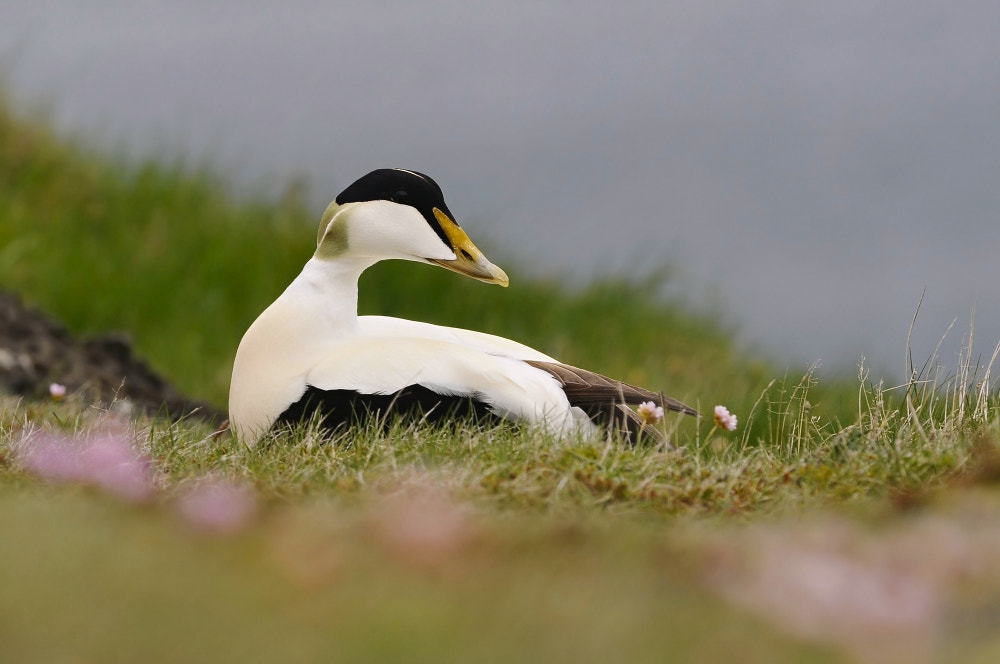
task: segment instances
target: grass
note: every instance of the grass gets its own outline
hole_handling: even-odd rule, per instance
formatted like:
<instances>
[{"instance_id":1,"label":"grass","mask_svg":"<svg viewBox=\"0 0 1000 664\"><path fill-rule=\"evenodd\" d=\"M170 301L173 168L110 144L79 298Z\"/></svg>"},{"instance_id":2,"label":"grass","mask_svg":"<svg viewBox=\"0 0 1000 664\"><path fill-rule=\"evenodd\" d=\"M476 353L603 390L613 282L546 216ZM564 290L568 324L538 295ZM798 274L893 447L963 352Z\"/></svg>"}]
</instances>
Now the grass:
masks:
<instances>
[{"instance_id":1,"label":"grass","mask_svg":"<svg viewBox=\"0 0 1000 664\"><path fill-rule=\"evenodd\" d=\"M138 351L188 395L225 406L234 351L247 326L290 282L312 253L321 209L308 211L293 195L275 204L234 200L216 176L156 162L129 164L95 154L74 141L53 135L47 125L16 115L0 99L0 283L59 318L78 334L125 330L134 338ZM536 278L480 241L481 247L514 276L510 289L489 287L430 266L395 263L380 264L362 276L361 313L380 313L493 332L536 345L567 362L577 362L635 382L657 384L679 398L712 393L731 404L766 374L765 366L741 361L728 329L678 303L666 307L661 297L667 273L654 273L641 280L608 279L583 288L570 288L555 278ZM726 367L726 384L695 383L691 377L723 375L713 367Z\"/></svg>"},{"instance_id":2,"label":"grass","mask_svg":"<svg viewBox=\"0 0 1000 664\"><path fill-rule=\"evenodd\" d=\"M690 661L852 661L994 661L1000 650L995 628L1000 588L1000 421L991 370L967 354L949 371L934 356L902 386L885 385L861 367L857 381L821 384L811 368L785 372L747 356L718 317L662 296L669 272L572 288L498 258L515 280L506 292L413 264L381 264L362 280L362 310L481 329L517 338L567 361L659 388L706 411L723 402L742 419L734 434L688 418L668 419L665 426L677 449L624 445L616 440L557 441L517 428L395 426L354 431L329 439L309 427L283 432L252 448L190 421L134 420L71 396L59 402L0 397L0 638L11 661ZM293 276L312 251L314 216L292 197L276 203L235 200L213 174L154 163L129 164L99 154L0 104L0 282L84 333L127 329L142 353L187 393L224 405L233 352L244 329ZM124 438L150 461L153 497L134 503L90 483L58 481L33 472L25 452L42 433L80 441L99 434ZM182 508L194 487L215 477L251 487L258 511L233 534L197 529Z\"/></svg>"},{"instance_id":3,"label":"grass","mask_svg":"<svg viewBox=\"0 0 1000 664\"><path fill-rule=\"evenodd\" d=\"M784 445L745 444L737 437L692 439L680 450L625 446L617 441L552 441L512 428L418 427L373 428L326 439L309 427L283 432L252 449L192 422L137 421L129 433L155 466L156 498L137 507L85 486L41 482L24 467L24 441L40 429L85 437L90 431L120 430L119 416L75 401L29 404L8 398L0 408L0 520L9 544L0 550L0 613L5 649L18 661L167 661L218 658L318 661L405 659L411 661L509 660L570 661L726 661L737 648L743 661L908 661L911 650L885 652L885 643L918 643L917 658L944 651L952 661L988 661L999 645L991 636L996 598L1000 597L1000 501L994 486L1000 473L1000 421L975 419L976 400L961 419L951 406L942 419L927 400L955 402L957 383L902 399L867 383L858 389L867 410L856 422L838 428L816 417L805 427L787 388L773 387L750 415L788 436ZM186 526L176 508L188 486L213 475L247 482L262 503L260 513L236 535L202 535ZM760 586L762 552L777 538L788 566L824 564L814 571L836 574L844 565L864 583L846 593L815 597L801 578L785 594ZM861 600L877 606L842 630L828 627L829 603L846 612ZM905 613L909 584L932 608L886 625L877 618L887 611ZM996 413L996 396L989 396L985 412Z\"/></svg>"}]
</instances>

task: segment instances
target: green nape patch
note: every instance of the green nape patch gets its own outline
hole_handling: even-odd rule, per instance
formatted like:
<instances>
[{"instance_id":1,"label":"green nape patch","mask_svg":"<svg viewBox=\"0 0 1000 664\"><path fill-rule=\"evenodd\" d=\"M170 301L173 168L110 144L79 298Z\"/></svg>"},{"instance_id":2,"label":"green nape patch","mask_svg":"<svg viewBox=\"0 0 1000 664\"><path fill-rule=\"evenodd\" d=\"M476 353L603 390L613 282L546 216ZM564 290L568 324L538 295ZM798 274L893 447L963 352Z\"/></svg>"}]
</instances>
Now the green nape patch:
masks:
<instances>
[{"instance_id":1,"label":"green nape patch","mask_svg":"<svg viewBox=\"0 0 1000 664\"><path fill-rule=\"evenodd\" d=\"M129 163L81 146L80 142L54 133L47 124L16 114L0 95L0 283L80 333L128 332L138 352L185 395L224 407L235 349L248 326L287 286L315 250L314 232L322 210L308 210L293 197L274 203L234 199L219 176L169 163ZM605 279L581 289L569 287L556 278L540 279L528 269L510 269L511 288L498 290L431 266L394 262L377 265L361 279L361 313L379 313L486 331L527 343L562 360L664 392L689 403L704 399L702 409L721 402L744 412L770 375L768 366L742 359L728 330L711 316L693 312L688 304L663 299L664 278Z\"/></svg>"}]
</instances>

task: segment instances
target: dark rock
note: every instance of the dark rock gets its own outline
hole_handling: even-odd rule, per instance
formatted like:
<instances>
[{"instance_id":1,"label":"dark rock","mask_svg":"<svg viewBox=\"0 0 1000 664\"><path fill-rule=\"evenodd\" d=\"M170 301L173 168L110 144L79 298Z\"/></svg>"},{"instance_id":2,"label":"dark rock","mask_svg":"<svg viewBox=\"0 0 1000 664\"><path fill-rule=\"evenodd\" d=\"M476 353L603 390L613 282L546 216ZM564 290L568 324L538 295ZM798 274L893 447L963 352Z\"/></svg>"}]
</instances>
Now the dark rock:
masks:
<instances>
[{"instance_id":1,"label":"dark rock","mask_svg":"<svg viewBox=\"0 0 1000 664\"><path fill-rule=\"evenodd\" d=\"M82 340L73 338L64 327L38 310L25 307L17 296L0 290L0 393L22 395L30 399L49 398L49 384L62 383L71 392L82 392L86 399L99 403L109 403L115 400L128 400L136 410L149 414L167 414L174 419L189 416L213 422L222 422L226 415L210 405L186 398L175 390L143 361L135 356L130 338L112 334Z\"/></svg>"}]
</instances>

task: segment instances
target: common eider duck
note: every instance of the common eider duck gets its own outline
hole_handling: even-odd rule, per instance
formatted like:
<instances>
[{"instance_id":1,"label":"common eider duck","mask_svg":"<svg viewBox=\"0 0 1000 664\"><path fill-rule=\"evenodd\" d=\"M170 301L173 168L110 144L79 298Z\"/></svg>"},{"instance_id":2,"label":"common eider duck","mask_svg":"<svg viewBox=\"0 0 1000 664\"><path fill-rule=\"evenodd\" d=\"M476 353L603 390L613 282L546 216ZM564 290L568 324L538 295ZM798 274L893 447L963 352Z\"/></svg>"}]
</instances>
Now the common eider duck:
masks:
<instances>
[{"instance_id":1,"label":"common eider duck","mask_svg":"<svg viewBox=\"0 0 1000 664\"><path fill-rule=\"evenodd\" d=\"M508 275L485 257L455 220L436 181L421 173L402 169L378 169L362 177L342 191L321 216L315 253L285 291L252 323L240 342L234 362L229 403L231 426L242 441L255 442L276 426L305 420L319 413L324 427L335 428L355 423L371 414L384 418L390 413L432 420L470 415L525 423L559 436L585 435L615 429L634 441L643 430L657 440L661 435L628 406L651 401L664 409L697 416L695 409L658 393L568 365L520 343L496 335L389 317L357 315L358 281L363 271L380 260L399 259L434 264L486 283L508 286Z\"/></svg>"}]
</instances>

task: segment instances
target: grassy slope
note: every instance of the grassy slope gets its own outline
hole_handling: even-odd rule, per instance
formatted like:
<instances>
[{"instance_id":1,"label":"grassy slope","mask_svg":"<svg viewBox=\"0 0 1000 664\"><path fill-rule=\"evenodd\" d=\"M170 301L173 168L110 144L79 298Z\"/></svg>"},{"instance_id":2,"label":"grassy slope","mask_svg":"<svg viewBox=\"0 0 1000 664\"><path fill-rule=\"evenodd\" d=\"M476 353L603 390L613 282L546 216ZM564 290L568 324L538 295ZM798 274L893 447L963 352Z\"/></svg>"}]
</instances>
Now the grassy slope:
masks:
<instances>
[{"instance_id":1,"label":"grassy slope","mask_svg":"<svg viewBox=\"0 0 1000 664\"><path fill-rule=\"evenodd\" d=\"M997 396L968 391L969 380L888 393L875 384L815 386L810 376L776 377L769 365L742 358L722 325L654 297L660 284L609 280L572 293L555 281L524 278L500 257L515 281L510 290L492 288L412 263L379 265L362 281L362 309L491 331L517 338L572 362L666 390L705 409L724 402L743 417L738 434L709 436L710 423L671 422L680 453L597 442L562 445L516 431L370 431L322 445L308 432L293 432L252 451L189 424L136 423L137 438L156 464L160 494L152 506L135 508L83 488L50 488L26 474L16 452L24 432L34 427L75 432L102 426L107 417L73 401L39 405L0 400L0 572L0 639L17 661L174 661L194 658L314 661L319 659L510 660L529 650L540 661L730 661L735 650L743 661L827 661L842 653L805 645L780 632L803 633L771 608L767 625L728 602L711 581L724 570L746 586L740 564L752 570L760 538L742 532L780 515L797 520L831 509L851 524L825 558L888 545L864 533L885 528L914 532L933 560L944 559L934 519L956 519L950 497L991 489L998 443ZM128 329L142 353L190 394L224 404L232 353L244 328L296 273L312 250L314 220L294 202L270 205L233 201L212 178L154 164L127 166L88 153L0 106L0 282L84 332ZM184 486L207 473L246 478L264 502L263 514L249 530L231 540L189 538L175 516L173 501ZM472 510L450 545L422 557L420 541L400 550L385 502L412 496L412 486L443 496L443 522L452 509ZM980 588L976 601L957 600L961 587L938 570L944 615L988 624L1000 590L982 565L967 576ZM990 659L996 641L948 627L948 651ZM871 651L827 628L811 634L857 654ZM972 510L988 521L1000 516L995 499ZM903 642L926 630L918 621L913 632L890 633ZM980 540L961 540L974 551Z\"/></svg>"},{"instance_id":2,"label":"grassy slope","mask_svg":"<svg viewBox=\"0 0 1000 664\"><path fill-rule=\"evenodd\" d=\"M0 102L0 282L84 333L124 329L133 335L140 352L188 394L224 405L232 359L238 340L251 321L287 285L312 253L319 210L307 212L294 202L272 205L233 201L209 174L192 175L155 163L127 166L95 156L52 134L46 126L16 117ZM696 400L699 394L739 407L738 398L763 379L763 369L737 360L729 334L710 320L661 303L656 296L662 284L607 281L573 293L555 280L532 280L506 262L514 281L510 289L491 288L432 267L413 264L382 264L365 274L361 286L361 310L495 332L535 345L564 359L645 384L661 386L676 397ZM713 377L726 376L723 385Z\"/></svg>"}]
</instances>

